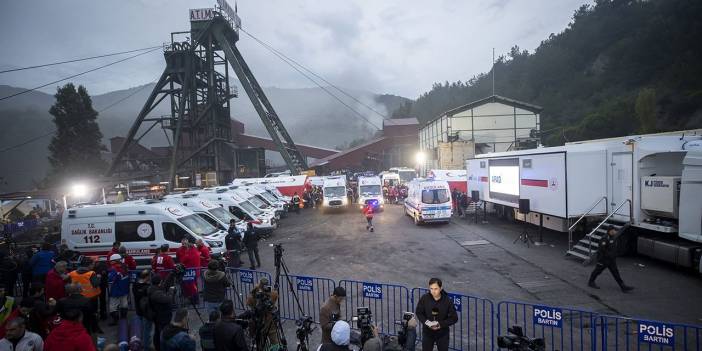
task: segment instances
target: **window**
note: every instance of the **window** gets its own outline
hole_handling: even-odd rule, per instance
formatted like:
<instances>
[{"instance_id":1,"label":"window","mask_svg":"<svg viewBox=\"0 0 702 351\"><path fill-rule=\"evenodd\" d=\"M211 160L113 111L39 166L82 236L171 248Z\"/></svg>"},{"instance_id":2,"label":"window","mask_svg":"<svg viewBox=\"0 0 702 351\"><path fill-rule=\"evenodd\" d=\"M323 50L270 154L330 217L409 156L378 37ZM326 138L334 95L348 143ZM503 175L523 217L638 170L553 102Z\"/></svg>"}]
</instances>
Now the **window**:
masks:
<instances>
[{"instance_id":1,"label":"window","mask_svg":"<svg viewBox=\"0 0 702 351\"><path fill-rule=\"evenodd\" d=\"M179 225L175 223L169 222L163 222L162 227L163 231L165 240L173 242L180 243L183 238L187 238L190 241L194 242L194 238L184 229Z\"/></svg>"},{"instance_id":2,"label":"window","mask_svg":"<svg viewBox=\"0 0 702 351\"><path fill-rule=\"evenodd\" d=\"M431 190L422 190L422 203L429 204L439 204L444 203L449 201L448 196L448 189L433 189Z\"/></svg>"},{"instance_id":3,"label":"window","mask_svg":"<svg viewBox=\"0 0 702 351\"><path fill-rule=\"evenodd\" d=\"M229 209L232 214L239 218L245 219L248 220L252 220L252 218L237 206L229 206Z\"/></svg>"},{"instance_id":4,"label":"window","mask_svg":"<svg viewBox=\"0 0 702 351\"><path fill-rule=\"evenodd\" d=\"M217 220L216 220L209 215L204 213L197 213L197 215L206 221L214 227L220 229L224 229Z\"/></svg>"},{"instance_id":5,"label":"window","mask_svg":"<svg viewBox=\"0 0 702 351\"><path fill-rule=\"evenodd\" d=\"M155 240L154 226L153 221L127 221L123 222L115 222L115 229L116 233L115 240L121 242L132 242L151 241Z\"/></svg>"},{"instance_id":6,"label":"window","mask_svg":"<svg viewBox=\"0 0 702 351\"><path fill-rule=\"evenodd\" d=\"M179 218L178 217L178 221L182 224L189 230L197 235L202 236L206 236L212 234L217 231L216 226L213 226L205 220L197 215L193 214Z\"/></svg>"}]
</instances>

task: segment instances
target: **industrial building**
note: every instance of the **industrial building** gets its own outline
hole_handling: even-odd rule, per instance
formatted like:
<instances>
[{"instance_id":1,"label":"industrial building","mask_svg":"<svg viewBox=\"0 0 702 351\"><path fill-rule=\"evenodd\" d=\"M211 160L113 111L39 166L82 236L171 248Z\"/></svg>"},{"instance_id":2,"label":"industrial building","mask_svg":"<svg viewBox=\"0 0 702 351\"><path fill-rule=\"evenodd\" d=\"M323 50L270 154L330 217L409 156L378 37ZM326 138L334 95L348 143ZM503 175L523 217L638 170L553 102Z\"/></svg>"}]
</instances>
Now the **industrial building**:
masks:
<instances>
[{"instance_id":1,"label":"industrial building","mask_svg":"<svg viewBox=\"0 0 702 351\"><path fill-rule=\"evenodd\" d=\"M541 107L531 104L496 95L491 96L450 110L424 125L419 131L419 145L423 159L423 170L432 169L461 169L465 167L464 160L472 158L477 154L532 148L538 145L537 135L540 130L540 117Z\"/></svg>"}]
</instances>

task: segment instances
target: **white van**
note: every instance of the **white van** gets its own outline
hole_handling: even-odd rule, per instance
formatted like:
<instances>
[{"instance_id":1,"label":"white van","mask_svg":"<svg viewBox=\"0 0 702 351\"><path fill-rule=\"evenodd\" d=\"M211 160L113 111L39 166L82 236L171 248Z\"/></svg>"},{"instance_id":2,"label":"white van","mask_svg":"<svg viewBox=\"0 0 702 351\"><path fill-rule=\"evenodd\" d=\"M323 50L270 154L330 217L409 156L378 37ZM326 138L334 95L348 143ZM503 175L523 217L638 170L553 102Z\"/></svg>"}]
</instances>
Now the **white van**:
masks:
<instances>
[{"instance_id":1,"label":"white van","mask_svg":"<svg viewBox=\"0 0 702 351\"><path fill-rule=\"evenodd\" d=\"M226 232L219 230L191 211L179 205L157 200L134 202L130 201L118 204L98 205L89 205L70 208L64 212L62 220L61 237L71 249L87 256L97 256L101 259L105 259L115 241L119 241L135 259L139 266L147 266L161 244L168 244L173 251L181 246L180 242L184 237L193 240L202 239L211 249L213 253L222 254L225 250L223 238Z\"/></svg>"},{"instance_id":2,"label":"white van","mask_svg":"<svg viewBox=\"0 0 702 351\"><path fill-rule=\"evenodd\" d=\"M229 188L242 189L246 191L252 195L263 201L270 206L274 208L278 218L285 215L287 212L287 205L284 201L280 201L264 189L256 185L250 185L246 186L233 186Z\"/></svg>"},{"instance_id":3,"label":"white van","mask_svg":"<svg viewBox=\"0 0 702 351\"><path fill-rule=\"evenodd\" d=\"M376 176L366 177L368 176L358 176L358 202L360 207L363 208L368 203L372 203L375 210L380 210L384 208L384 201L382 191L382 183L380 177Z\"/></svg>"},{"instance_id":4,"label":"white van","mask_svg":"<svg viewBox=\"0 0 702 351\"><path fill-rule=\"evenodd\" d=\"M399 174L390 172L385 172L381 173L381 178L383 187L394 186L396 186L400 184L400 178Z\"/></svg>"},{"instance_id":5,"label":"white van","mask_svg":"<svg viewBox=\"0 0 702 351\"><path fill-rule=\"evenodd\" d=\"M345 176L328 176L324 178L324 182L322 187L323 193L323 197L322 208L340 208L348 206L348 202L346 186L346 180Z\"/></svg>"},{"instance_id":6,"label":"white van","mask_svg":"<svg viewBox=\"0 0 702 351\"><path fill-rule=\"evenodd\" d=\"M231 220L235 220L236 224L235 225L238 231L245 231L247 226L245 221L239 218L220 206L196 194L192 194L179 194L167 195L162 198L164 202L170 202L179 204L194 212L214 226L218 226L225 230L229 230L229 224Z\"/></svg>"},{"instance_id":7,"label":"white van","mask_svg":"<svg viewBox=\"0 0 702 351\"><path fill-rule=\"evenodd\" d=\"M229 189L232 193L236 195L243 200L247 201L255 206L260 210L275 217L278 221L280 218L280 213L276 209L260 198L248 192L247 190L233 186L229 187L222 187Z\"/></svg>"},{"instance_id":8,"label":"white van","mask_svg":"<svg viewBox=\"0 0 702 351\"><path fill-rule=\"evenodd\" d=\"M277 220L270 214L265 213L246 200L241 198L232 191L225 187L218 190L212 188L201 190L188 191L186 194L196 193L200 196L226 209L233 215L246 221L252 221L255 228L265 234L271 233L278 225Z\"/></svg>"},{"instance_id":9,"label":"white van","mask_svg":"<svg viewBox=\"0 0 702 351\"><path fill-rule=\"evenodd\" d=\"M447 181L428 179L416 179L408 183L408 195L405 201L405 214L413 218L416 225L427 222L449 222L452 214L452 202L450 189Z\"/></svg>"}]
</instances>

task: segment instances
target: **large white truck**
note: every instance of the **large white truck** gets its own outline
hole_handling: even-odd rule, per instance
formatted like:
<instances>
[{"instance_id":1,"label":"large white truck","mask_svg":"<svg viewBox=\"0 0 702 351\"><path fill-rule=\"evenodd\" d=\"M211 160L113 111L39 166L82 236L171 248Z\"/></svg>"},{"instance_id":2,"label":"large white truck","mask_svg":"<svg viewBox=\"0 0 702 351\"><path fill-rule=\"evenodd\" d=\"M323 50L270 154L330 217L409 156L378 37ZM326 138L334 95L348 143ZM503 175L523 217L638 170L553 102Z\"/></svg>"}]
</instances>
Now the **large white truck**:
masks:
<instances>
[{"instance_id":1,"label":"large white truck","mask_svg":"<svg viewBox=\"0 0 702 351\"><path fill-rule=\"evenodd\" d=\"M322 207L323 209L340 208L345 208L350 204L347 196L346 181L346 177L342 175L340 176L326 176L322 186L323 198Z\"/></svg>"},{"instance_id":2,"label":"large white truck","mask_svg":"<svg viewBox=\"0 0 702 351\"><path fill-rule=\"evenodd\" d=\"M357 193L359 206L362 208L369 203L373 205L374 210L382 210L384 207L384 202L382 190L382 183L380 177L376 176L359 176L357 181L358 185Z\"/></svg>"},{"instance_id":3,"label":"large white truck","mask_svg":"<svg viewBox=\"0 0 702 351\"><path fill-rule=\"evenodd\" d=\"M628 222L635 230L636 246L638 253L701 271L700 254L702 247L702 149L702 130L623 137L570 143L563 146L478 155L473 159L467 160L468 191L478 191L480 199L486 201L499 213L558 231L572 233L576 226L585 222L592 223L584 238L576 242L570 237L568 255L589 261L597 248L597 243L605 231L603 226L620 227ZM521 199L523 207L528 198L529 212L525 215L517 211Z\"/></svg>"}]
</instances>

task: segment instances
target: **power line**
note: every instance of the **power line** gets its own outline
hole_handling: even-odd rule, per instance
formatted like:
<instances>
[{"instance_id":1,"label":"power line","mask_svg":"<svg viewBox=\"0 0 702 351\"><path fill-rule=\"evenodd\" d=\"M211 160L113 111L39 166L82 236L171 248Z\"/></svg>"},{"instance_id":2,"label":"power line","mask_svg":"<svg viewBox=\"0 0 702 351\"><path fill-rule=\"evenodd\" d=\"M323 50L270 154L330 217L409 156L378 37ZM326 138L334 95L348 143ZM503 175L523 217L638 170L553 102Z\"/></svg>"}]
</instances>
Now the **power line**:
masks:
<instances>
[{"instance_id":1,"label":"power line","mask_svg":"<svg viewBox=\"0 0 702 351\"><path fill-rule=\"evenodd\" d=\"M57 132L57 129L53 129L52 131L45 133L29 139L23 142L1 149L0 148L0 153L7 152L31 143L38 140L51 135ZM98 114L103 112L130 98L154 82L146 84L135 91L120 99L103 108L97 112ZM83 122L82 120L67 126L70 128Z\"/></svg>"},{"instance_id":2,"label":"power line","mask_svg":"<svg viewBox=\"0 0 702 351\"><path fill-rule=\"evenodd\" d=\"M92 69L75 74L70 76L47 83L33 88L21 91L17 93L6 96L0 98L0 101L3 101L38 89L66 80L70 79L92 72L126 61L137 57L143 55L150 53L161 48L160 46L149 50L121 59Z\"/></svg>"},{"instance_id":3,"label":"power line","mask_svg":"<svg viewBox=\"0 0 702 351\"><path fill-rule=\"evenodd\" d=\"M306 78L316 85L340 103L349 109L370 125L379 130L382 129L368 119L355 109L346 103L337 96L316 81L290 62L293 62L336 89L359 103L372 110L384 118L386 117L344 91L327 81L323 78L283 54L269 45L249 33L242 28L239 29L270 51L280 59Z\"/></svg>"},{"instance_id":4,"label":"power line","mask_svg":"<svg viewBox=\"0 0 702 351\"><path fill-rule=\"evenodd\" d=\"M62 61L50 63L24 67L5 70L0 71L0 74L12 72L32 69L45 67L63 64L83 61L113 56L130 53L153 49L161 47L162 46L154 46L150 47L119 52L100 55L76 59Z\"/></svg>"}]
</instances>

